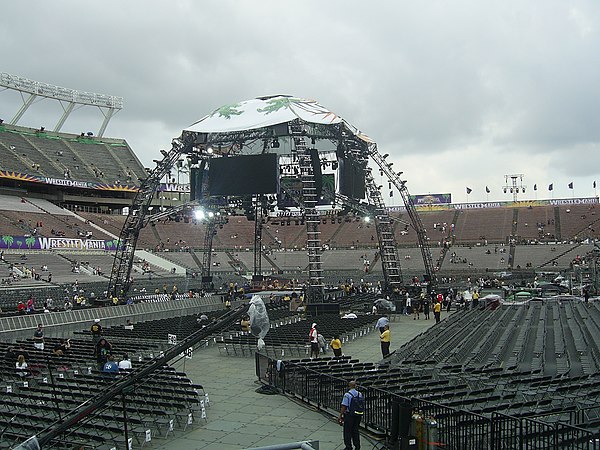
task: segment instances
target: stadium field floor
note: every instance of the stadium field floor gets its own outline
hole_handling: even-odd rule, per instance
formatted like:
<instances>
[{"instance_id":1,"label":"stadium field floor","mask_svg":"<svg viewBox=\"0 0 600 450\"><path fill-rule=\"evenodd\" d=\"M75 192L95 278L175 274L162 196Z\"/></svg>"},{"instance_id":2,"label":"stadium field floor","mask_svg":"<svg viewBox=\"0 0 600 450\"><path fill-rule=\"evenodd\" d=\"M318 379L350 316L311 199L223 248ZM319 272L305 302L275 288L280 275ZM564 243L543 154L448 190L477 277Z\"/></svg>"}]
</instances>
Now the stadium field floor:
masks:
<instances>
[{"instance_id":1,"label":"stadium field floor","mask_svg":"<svg viewBox=\"0 0 600 450\"><path fill-rule=\"evenodd\" d=\"M199 419L185 431L175 430L175 435L166 440L153 440L151 448L163 450L190 450L194 449L219 450L235 450L308 440L319 440L320 450L335 450L343 448L341 428L333 418L283 395L265 395L254 392L259 386L255 373L255 361L252 357L241 358L221 356L216 345L194 352L192 359L179 362L175 365L176 369L185 371L194 383L202 384L210 399L210 405L207 409L207 420ZM378 362L381 358L378 332L372 332L343 346L343 353L364 362ZM413 320L412 316L403 316L390 323L393 350L434 324L433 315L431 320ZM362 446L370 448L365 437Z\"/></svg>"}]
</instances>

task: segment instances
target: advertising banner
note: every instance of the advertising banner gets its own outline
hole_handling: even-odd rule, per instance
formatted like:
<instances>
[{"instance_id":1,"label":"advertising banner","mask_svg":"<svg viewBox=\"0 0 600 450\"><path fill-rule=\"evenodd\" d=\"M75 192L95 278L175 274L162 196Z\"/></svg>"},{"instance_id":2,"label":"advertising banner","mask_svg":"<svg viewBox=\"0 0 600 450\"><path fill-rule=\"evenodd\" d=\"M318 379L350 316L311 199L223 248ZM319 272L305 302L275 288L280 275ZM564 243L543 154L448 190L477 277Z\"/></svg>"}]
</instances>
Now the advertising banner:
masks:
<instances>
[{"instance_id":1,"label":"advertising banner","mask_svg":"<svg viewBox=\"0 0 600 450\"><path fill-rule=\"evenodd\" d=\"M138 188L134 185L120 184L110 184L87 181L74 180L70 179L64 179L25 174L13 171L0 170L0 178L5 178L28 182L41 183L60 186L78 188L114 191L137 192Z\"/></svg>"},{"instance_id":2,"label":"advertising banner","mask_svg":"<svg viewBox=\"0 0 600 450\"><path fill-rule=\"evenodd\" d=\"M113 251L118 249L119 243L119 239L111 240L102 240L56 237L17 236L11 235L4 235L0 237L0 249L35 250L69 249L78 250L98 250Z\"/></svg>"},{"instance_id":3,"label":"advertising banner","mask_svg":"<svg viewBox=\"0 0 600 450\"><path fill-rule=\"evenodd\" d=\"M422 205L445 204L451 204L451 193L444 193L442 194L438 194L416 195L412 195L411 198L415 205Z\"/></svg>"}]
</instances>

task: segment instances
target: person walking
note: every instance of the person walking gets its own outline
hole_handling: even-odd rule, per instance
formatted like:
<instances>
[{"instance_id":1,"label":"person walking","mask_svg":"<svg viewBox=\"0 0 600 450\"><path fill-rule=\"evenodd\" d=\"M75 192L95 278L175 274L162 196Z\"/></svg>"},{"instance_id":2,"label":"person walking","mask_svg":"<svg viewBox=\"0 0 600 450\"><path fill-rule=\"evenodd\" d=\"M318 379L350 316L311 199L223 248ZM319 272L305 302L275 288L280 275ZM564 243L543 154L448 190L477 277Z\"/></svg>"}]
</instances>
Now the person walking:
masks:
<instances>
[{"instance_id":1,"label":"person walking","mask_svg":"<svg viewBox=\"0 0 600 450\"><path fill-rule=\"evenodd\" d=\"M389 329L389 325L385 325L384 327L384 331L381 333L380 337L381 349L383 358L385 358L388 354L389 356L390 351L389 351L391 339L391 334Z\"/></svg>"},{"instance_id":2,"label":"person walking","mask_svg":"<svg viewBox=\"0 0 600 450\"><path fill-rule=\"evenodd\" d=\"M100 323L100 319L96 318L90 328L90 332L92 339L93 344L96 345L100 339L103 331Z\"/></svg>"},{"instance_id":3,"label":"person walking","mask_svg":"<svg viewBox=\"0 0 600 450\"><path fill-rule=\"evenodd\" d=\"M319 348L318 337L317 324L313 323L309 332L309 340L311 348L310 358L318 358L319 354Z\"/></svg>"},{"instance_id":4,"label":"person walking","mask_svg":"<svg viewBox=\"0 0 600 450\"><path fill-rule=\"evenodd\" d=\"M420 310L422 306L422 300L420 299L415 299L413 303L413 308L412 306L413 312L413 320L416 320L420 318Z\"/></svg>"},{"instance_id":5,"label":"person walking","mask_svg":"<svg viewBox=\"0 0 600 450\"><path fill-rule=\"evenodd\" d=\"M430 318L430 305L429 300L426 296L423 300L423 308L424 318L427 320L431 319Z\"/></svg>"},{"instance_id":6,"label":"person walking","mask_svg":"<svg viewBox=\"0 0 600 450\"><path fill-rule=\"evenodd\" d=\"M343 426L343 437L345 446L343 450L360 450L360 435L359 428L362 417L364 414L364 395L356 389L357 385L356 380L349 381L349 391L344 394L341 405L340 413L338 419L338 423Z\"/></svg>"},{"instance_id":7,"label":"person walking","mask_svg":"<svg viewBox=\"0 0 600 450\"><path fill-rule=\"evenodd\" d=\"M342 356L342 352L341 347L342 349L342 343L340 339L339 335L335 335L331 342L330 341L330 346L333 352L335 357L340 357Z\"/></svg>"},{"instance_id":8,"label":"person walking","mask_svg":"<svg viewBox=\"0 0 600 450\"><path fill-rule=\"evenodd\" d=\"M440 302L436 302L434 306L434 315L436 324L440 322L441 318L441 309L442 305Z\"/></svg>"},{"instance_id":9,"label":"person walking","mask_svg":"<svg viewBox=\"0 0 600 450\"><path fill-rule=\"evenodd\" d=\"M40 350L44 350L44 333L42 324L38 324L38 326L33 335L33 344L35 349Z\"/></svg>"}]
</instances>

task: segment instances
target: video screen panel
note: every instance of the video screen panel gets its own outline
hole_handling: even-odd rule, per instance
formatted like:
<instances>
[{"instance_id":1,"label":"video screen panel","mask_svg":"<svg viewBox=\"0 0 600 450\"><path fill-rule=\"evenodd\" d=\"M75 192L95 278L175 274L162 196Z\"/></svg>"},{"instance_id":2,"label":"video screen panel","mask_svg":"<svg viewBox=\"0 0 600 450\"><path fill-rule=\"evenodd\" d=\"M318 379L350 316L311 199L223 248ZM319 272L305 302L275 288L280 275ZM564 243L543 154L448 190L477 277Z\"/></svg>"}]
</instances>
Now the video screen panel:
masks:
<instances>
[{"instance_id":1,"label":"video screen panel","mask_svg":"<svg viewBox=\"0 0 600 450\"><path fill-rule=\"evenodd\" d=\"M261 194L277 194L279 190L279 175L278 158L275 153L256 155L244 155L211 159L209 165L209 176L208 189L211 196L231 196Z\"/></svg>"},{"instance_id":2,"label":"video screen panel","mask_svg":"<svg viewBox=\"0 0 600 450\"><path fill-rule=\"evenodd\" d=\"M340 194L356 199L365 199L365 177L363 168L358 164L347 158L338 158L339 170L339 190Z\"/></svg>"},{"instance_id":3,"label":"video screen panel","mask_svg":"<svg viewBox=\"0 0 600 450\"><path fill-rule=\"evenodd\" d=\"M293 199L302 197L302 181L297 177L281 177L281 190L277 200L277 208L284 208L299 207L298 203ZM335 193L335 181L334 174L322 174L322 189ZM331 204L331 200L327 198L319 198L317 202L318 207Z\"/></svg>"}]
</instances>

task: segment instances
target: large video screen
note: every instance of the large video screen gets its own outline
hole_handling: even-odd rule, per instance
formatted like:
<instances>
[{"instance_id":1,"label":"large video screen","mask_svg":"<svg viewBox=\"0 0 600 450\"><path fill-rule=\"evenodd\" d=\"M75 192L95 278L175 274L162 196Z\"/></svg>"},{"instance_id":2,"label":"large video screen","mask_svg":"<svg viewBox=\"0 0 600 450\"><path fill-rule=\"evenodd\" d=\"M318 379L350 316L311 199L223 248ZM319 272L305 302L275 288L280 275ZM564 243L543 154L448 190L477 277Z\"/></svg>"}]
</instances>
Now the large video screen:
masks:
<instances>
[{"instance_id":1,"label":"large video screen","mask_svg":"<svg viewBox=\"0 0 600 450\"><path fill-rule=\"evenodd\" d=\"M286 208L297 207L299 206L295 199L296 198L302 198L302 181L297 177L281 177L281 191L278 197L277 204L278 208ZM335 181L334 174L322 174L322 189L335 194ZM331 204L331 200L326 196L317 200L317 205L322 206Z\"/></svg>"},{"instance_id":2,"label":"large video screen","mask_svg":"<svg viewBox=\"0 0 600 450\"><path fill-rule=\"evenodd\" d=\"M356 199L365 199L365 177L363 168L357 163L347 158L338 158L339 168L339 193L348 197Z\"/></svg>"},{"instance_id":3,"label":"large video screen","mask_svg":"<svg viewBox=\"0 0 600 450\"><path fill-rule=\"evenodd\" d=\"M256 155L244 155L211 159L209 165L209 177L208 188L210 195L219 196L231 196L261 194L277 194L279 190L279 175L278 158L275 153Z\"/></svg>"}]
</instances>

